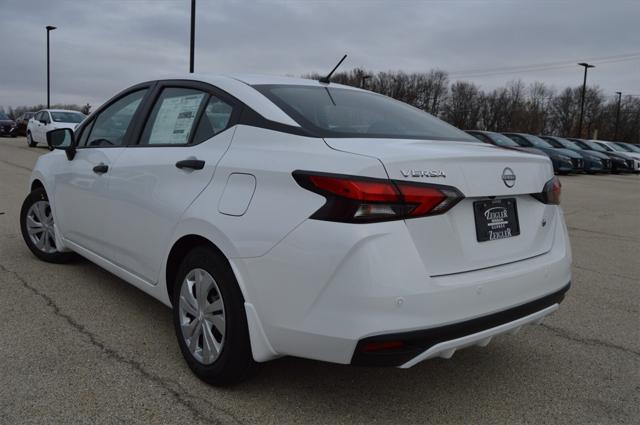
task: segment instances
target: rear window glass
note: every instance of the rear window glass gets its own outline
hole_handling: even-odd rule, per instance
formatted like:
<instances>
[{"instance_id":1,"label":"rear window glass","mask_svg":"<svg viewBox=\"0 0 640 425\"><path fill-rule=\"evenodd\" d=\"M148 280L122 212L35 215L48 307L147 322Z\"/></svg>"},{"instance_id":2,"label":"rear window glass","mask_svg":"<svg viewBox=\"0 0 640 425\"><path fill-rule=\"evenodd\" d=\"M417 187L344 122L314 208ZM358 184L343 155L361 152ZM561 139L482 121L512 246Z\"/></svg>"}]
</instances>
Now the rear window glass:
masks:
<instances>
[{"instance_id":1,"label":"rear window glass","mask_svg":"<svg viewBox=\"0 0 640 425\"><path fill-rule=\"evenodd\" d=\"M272 101L304 128L321 137L350 138L373 138L428 139L462 141L480 143L477 139L429 114L402 102L374 93L343 88L295 85L257 85L253 87Z\"/></svg>"}]
</instances>

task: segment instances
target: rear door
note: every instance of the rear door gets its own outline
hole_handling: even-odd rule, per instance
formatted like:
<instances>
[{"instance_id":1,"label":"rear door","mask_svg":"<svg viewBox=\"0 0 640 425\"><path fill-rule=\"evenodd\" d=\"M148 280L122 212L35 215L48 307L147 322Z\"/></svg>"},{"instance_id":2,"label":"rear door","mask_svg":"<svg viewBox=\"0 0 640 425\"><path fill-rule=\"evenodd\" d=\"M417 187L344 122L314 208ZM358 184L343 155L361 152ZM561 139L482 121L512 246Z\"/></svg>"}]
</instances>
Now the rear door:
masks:
<instances>
[{"instance_id":1,"label":"rear door","mask_svg":"<svg viewBox=\"0 0 640 425\"><path fill-rule=\"evenodd\" d=\"M233 127L239 112L236 101L208 85L192 82L168 81L159 84L153 96L155 100L148 113L148 117L137 129L138 137L117 160L112 168L109 195L113 213L109 222L112 230L108 236L108 242L118 254L116 262L128 271L151 283L157 282L162 262L177 223L183 213L209 183L213 177L217 164L231 143Z\"/></svg>"},{"instance_id":2,"label":"rear door","mask_svg":"<svg viewBox=\"0 0 640 425\"><path fill-rule=\"evenodd\" d=\"M45 111L42 111L35 115L34 125L32 127L32 138L35 142L40 143L46 143L46 139L43 136L44 123L43 122L45 119Z\"/></svg>"}]
</instances>

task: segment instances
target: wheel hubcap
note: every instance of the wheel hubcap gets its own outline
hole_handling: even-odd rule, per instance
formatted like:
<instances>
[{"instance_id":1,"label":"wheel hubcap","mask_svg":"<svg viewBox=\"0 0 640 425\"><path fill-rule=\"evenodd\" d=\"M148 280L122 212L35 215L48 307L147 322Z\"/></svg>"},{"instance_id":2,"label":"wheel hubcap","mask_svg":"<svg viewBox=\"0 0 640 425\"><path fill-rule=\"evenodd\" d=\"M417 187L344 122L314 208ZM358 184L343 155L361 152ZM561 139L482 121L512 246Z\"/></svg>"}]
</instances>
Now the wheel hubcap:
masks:
<instances>
[{"instance_id":1,"label":"wheel hubcap","mask_svg":"<svg viewBox=\"0 0 640 425\"><path fill-rule=\"evenodd\" d=\"M182 283L179 304L179 313L182 335L189 350L196 360L203 364L211 364L218 358L224 345L225 335L226 330L224 305L221 293L213 277L204 269L196 268L189 272Z\"/></svg>"},{"instance_id":2,"label":"wheel hubcap","mask_svg":"<svg viewBox=\"0 0 640 425\"><path fill-rule=\"evenodd\" d=\"M57 251L55 241L55 236L54 223L51 209L48 201L41 200L34 203L29 209L26 216L26 225L28 234L33 244L41 251L45 253L53 253Z\"/></svg>"}]
</instances>

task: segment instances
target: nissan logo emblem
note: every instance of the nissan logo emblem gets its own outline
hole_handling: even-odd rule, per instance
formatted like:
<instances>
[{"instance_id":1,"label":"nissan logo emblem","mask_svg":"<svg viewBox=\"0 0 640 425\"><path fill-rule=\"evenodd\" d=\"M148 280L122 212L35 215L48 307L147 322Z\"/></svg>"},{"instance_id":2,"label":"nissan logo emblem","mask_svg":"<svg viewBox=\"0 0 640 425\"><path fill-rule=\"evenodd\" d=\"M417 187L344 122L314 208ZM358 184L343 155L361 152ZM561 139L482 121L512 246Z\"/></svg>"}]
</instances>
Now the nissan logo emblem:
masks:
<instances>
[{"instance_id":1,"label":"nissan logo emblem","mask_svg":"<svg viewBox=\"0 0 640 425\"><path fill-rule=\"evenodd\" d=\"M508 167L503 170L502 175L501 177L505 185L510 188L514 186L516 181L516 176L513 171L513 170Z\"/></svg>"}]
</instances>

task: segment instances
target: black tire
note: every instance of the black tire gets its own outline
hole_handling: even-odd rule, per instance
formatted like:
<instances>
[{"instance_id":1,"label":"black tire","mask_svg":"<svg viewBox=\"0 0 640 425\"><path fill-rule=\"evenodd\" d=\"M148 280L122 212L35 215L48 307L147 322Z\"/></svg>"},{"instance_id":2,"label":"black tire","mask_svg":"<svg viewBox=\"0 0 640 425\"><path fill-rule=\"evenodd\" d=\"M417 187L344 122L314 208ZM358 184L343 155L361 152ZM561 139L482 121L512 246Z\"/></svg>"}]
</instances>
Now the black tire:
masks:
<instances>
[{"instance_id":1,"label":"black tire","mask_svg":"<svg viewBox=\"0 0 640 425\"><path fill-rule=\"evenodd\" d=\"M35 256L44 261L52 263L66 263L75 259L76 258L76 254L72 252L61 252L57 251L48 253L43 251L35 245L28 233L27 228L27 214L31 206L38 201L44 201L48 202L48 198L44 188L37 188L30 193L23 202L20 215L20 226L23 238L28 247Z\"/></svg>"},{"instance_id":2,"label":"black tire","mask_svg":"<svg viewBox=\"0 0 640 425\"><path fill-rule=\"evenodd\" d=\"M27 142L29 147L36 147L38 143L34 141L33 140L32 136L30 132L27 132L26 139L27 137Z\"/></svg>"},{"instance_id":3,"label":"black tire","mask_svg":"<svg viewBox=\"0 0 640 425\"><path fill-rule=\"evenodd\" d=\"M229 264L224 256L212 248L205 246L200 246L195 248L186 255L179 268L173 287L173 316L176 335L180 349L189 367L198 378L211 385L218 386L225 386L239 383L251 375L256 369L256 363L253 359L244 304L244 298ZM203 269L213 277L220 291L224 307L225 327L224 343L216 360L210 364L204 364L197 360L191 352L183 336L179 310L180 291L187 275L194 269Z\"/></svg>"}]
</instances>

